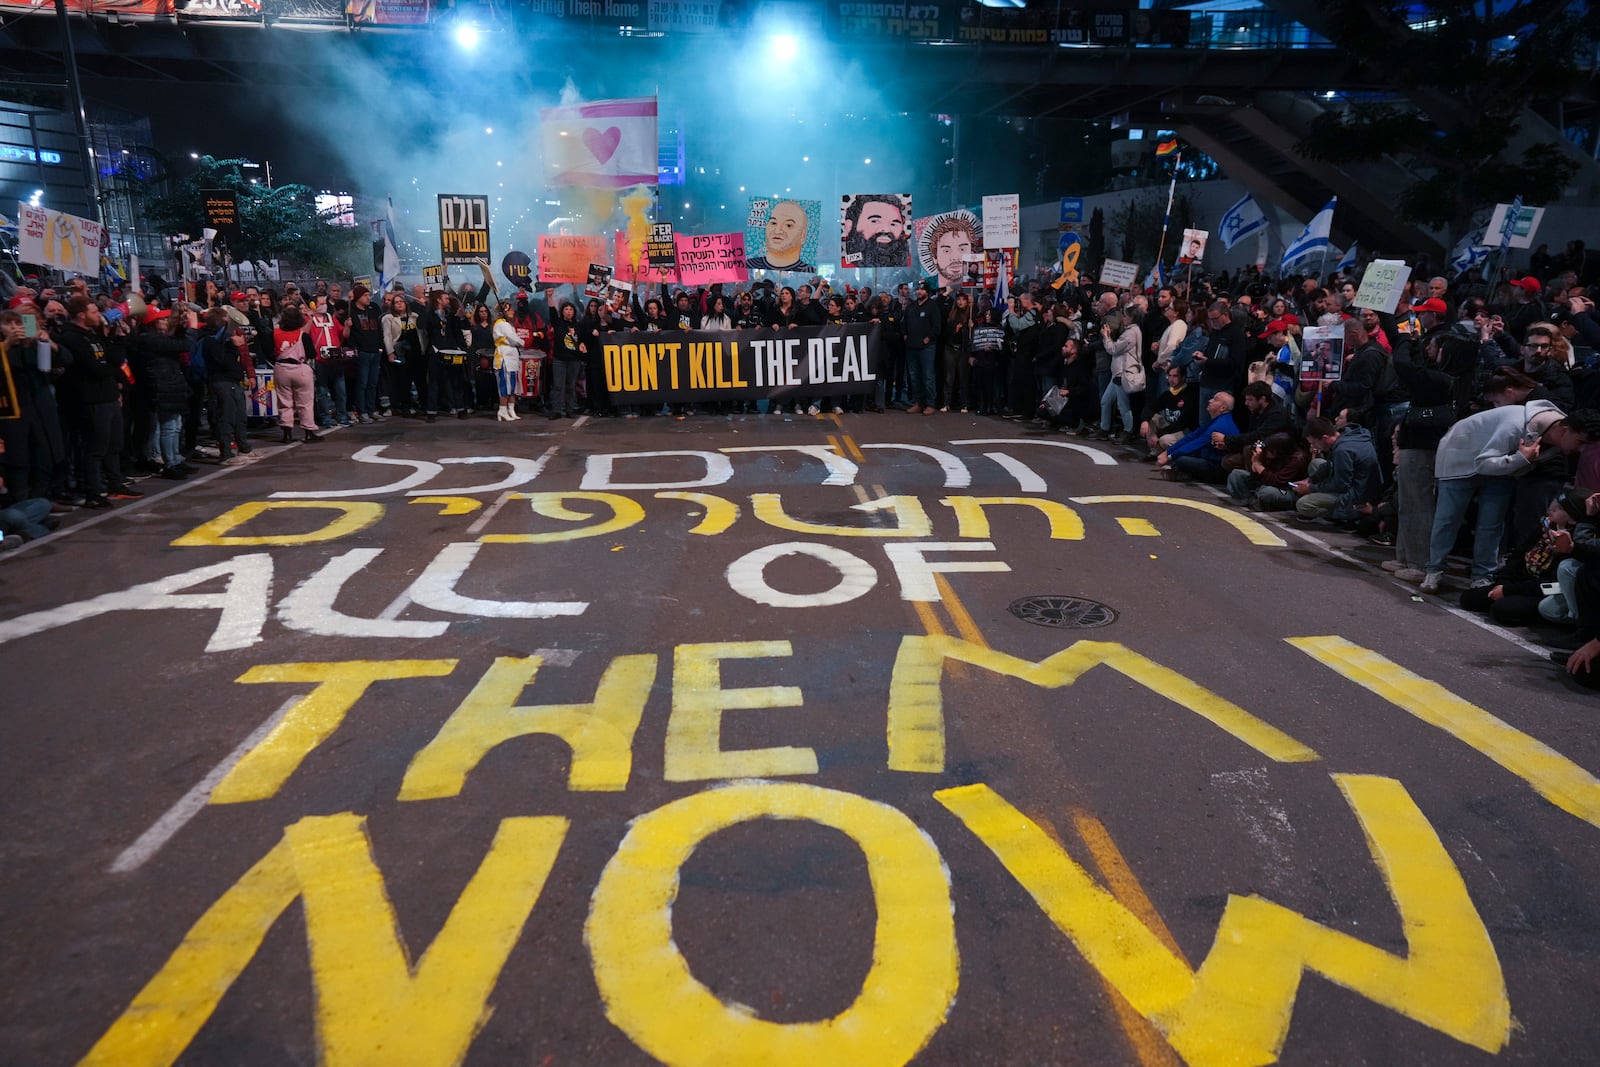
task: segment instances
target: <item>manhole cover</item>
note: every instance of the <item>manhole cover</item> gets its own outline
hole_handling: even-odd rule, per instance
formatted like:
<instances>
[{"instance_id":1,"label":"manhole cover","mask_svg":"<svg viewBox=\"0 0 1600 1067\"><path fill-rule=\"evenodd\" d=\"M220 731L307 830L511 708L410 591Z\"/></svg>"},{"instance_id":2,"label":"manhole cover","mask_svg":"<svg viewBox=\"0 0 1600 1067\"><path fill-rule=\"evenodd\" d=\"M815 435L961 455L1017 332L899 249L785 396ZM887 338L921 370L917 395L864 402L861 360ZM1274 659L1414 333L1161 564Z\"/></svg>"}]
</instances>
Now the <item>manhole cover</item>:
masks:
<instances>
[{"instance_id":1,"label":"manhole cover","mask_svg":"<svg viewBox=\"0 0 1600 1067\"><path fill-rule=\"evenodd\" d=\"M1110 624L1118 618L1118 613L1107 605L1080 597L1054 595L1038 595L1019 599L1009 605L1009 611L1023 621L1039 625L1060 628L1094 628Z\"/></svg>"}]
</instances>

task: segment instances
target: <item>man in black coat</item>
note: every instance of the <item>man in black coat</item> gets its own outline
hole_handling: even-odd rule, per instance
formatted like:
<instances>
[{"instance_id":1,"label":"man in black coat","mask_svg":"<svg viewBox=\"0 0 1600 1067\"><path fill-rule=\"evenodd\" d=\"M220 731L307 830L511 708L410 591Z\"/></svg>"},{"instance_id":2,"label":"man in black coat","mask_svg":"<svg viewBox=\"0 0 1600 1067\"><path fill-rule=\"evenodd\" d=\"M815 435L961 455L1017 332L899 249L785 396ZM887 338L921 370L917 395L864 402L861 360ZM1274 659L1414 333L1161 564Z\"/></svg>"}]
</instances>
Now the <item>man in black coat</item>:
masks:
<instances>
[{"instance_id":1,"label":"man in black coat","mask_svg":"<svg viewBox=\"0 0 1600 1067\"><path fill-rule=\"evenodd\" d=\"M74 404L73 416L83 443L79 477L87 508L111 507L111 496L129 500L141 496L125 485L121 469L121 444L123 437L120 393L125 354L120 340L110 335L105 318L93 299L82 294L71 297L66 306L69 321L55 337L66 358L65 376Z\"/></svg>"}]
</instances>

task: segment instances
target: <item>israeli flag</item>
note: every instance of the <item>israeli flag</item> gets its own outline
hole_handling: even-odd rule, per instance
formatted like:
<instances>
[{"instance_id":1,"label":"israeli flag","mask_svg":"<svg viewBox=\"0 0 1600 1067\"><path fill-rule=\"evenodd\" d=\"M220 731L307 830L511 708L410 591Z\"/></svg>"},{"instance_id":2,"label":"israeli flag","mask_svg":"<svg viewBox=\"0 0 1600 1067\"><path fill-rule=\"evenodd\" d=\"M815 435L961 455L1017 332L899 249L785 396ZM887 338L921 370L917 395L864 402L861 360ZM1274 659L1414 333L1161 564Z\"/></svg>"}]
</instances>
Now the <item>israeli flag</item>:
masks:
<instances>
[{"instance_id":1,"label":"israeli flag","mask_svg":"<svg viewBox=\"0 0 1600 1067\"><path fill-rule=\"evenodd\" d=\"M1330 243L1331 224L1338 197L1333 197L1312 219L1298 237L1287 246L1280 264L1280 274L1289 274L1291 265L1312 253L1326 249Z\"/></svg>"},{"instance_id":2,"label":"israeli flag","mask_svg":"<svg viewBox=\"0 0 1600 1067\"><path fill-rule=\"evenodd\" d=\"M1254 233L1265 230L1269 224L1266 216L1250 194L1247 194L1226 211L1217 225L1217 231L1226 251L1230 251L1237 242Z\"/></svg>"},{"instance_id":3,"label":"israeli flag","mask_svg":"<svg viewBox=\"0 0 1600 1067\"><path fill-rule=\"evenodd\" d=\"M1507 252L1522 216L1523 208L1522 199L1519 195L1513 199L1507 211L1501 229L1500 251L1503 258Z\"/></svg>"},{"instance_id":4,"label":"israeli flag","mask_svg":"<svg viewBox=\"0 0 1600 1067\"><path fill-rule=\"evenodd\" d=\"M1341 273L1353 270L1357 266L1358 252L1358 244L1353 242L1349 249L1346 251L1336 266L1336 270Z\"/></svg>"},{"instance_id":5,"label":"israeli flag","mask_svg":"<svg viewBox=\"0 0 1600 1067\"><path fill-rule=\"evenodd\" d=\"M1451 266L1459 273L1469 271L1489 258L1492 249L1484 243L1487 238L1486 225L1471 231L1460 240L1451 252Z\"/></svg>"}]
</instances>

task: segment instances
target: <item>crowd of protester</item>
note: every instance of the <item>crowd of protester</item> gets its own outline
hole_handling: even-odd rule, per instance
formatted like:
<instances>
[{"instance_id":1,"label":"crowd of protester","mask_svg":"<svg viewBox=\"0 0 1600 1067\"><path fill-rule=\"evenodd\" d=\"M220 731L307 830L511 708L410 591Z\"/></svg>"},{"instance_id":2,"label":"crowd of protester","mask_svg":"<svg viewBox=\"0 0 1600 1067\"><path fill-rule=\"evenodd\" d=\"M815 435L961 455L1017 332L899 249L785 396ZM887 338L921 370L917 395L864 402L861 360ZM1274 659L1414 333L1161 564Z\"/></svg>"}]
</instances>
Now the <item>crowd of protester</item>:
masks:
<instances>
[{"instance_id":1,"label":"crowd of protester","mask_svg":"<svg viewBox=\"0 0 1600 1067\"><path fill-rule=\"evenodd\" d=\"M0 533L8 545L47 534L65 512L140 497L136 478L188 478L200 458L223 465L252 450L248 415L258 367L271 367L281 441L320 441L319 429L405 417L611 417L898 411L924 416L953 412L1031 422L1031 431L1105 440L1174 477L1214 484L1240 505L1342 529L1395 549L1384 568L1428 594L1463 584L1462 603L1503 623L1565 630L1543 636L1575 646L1557 655L1585 680L1600 651L1600 319L1588 294L1596 272L1581 241L1559 256L1541 250L1537 272L1491 284L1480 275L1414 277L1396 312L1357 306L1358 276L1189 275L1149 292L1019 281L1009 296L902 283L891 290L766 282L645 296L636 291L560 300L559 292L492 299L490 289L369 291L364 285L222 289L209 282L190 304L157 284L138 293L93 293L81 279L61 290L20 286L0 317L0 333L22 416L0 424ZM776 329L855 322L881 325L876 393L645 408L611 403L600 367L601 335L627 331ZM1301 344L1311 326L1343 334L1337 374ZM1471 567L1461 582L1447 565L1464 533Z\"/></svg>"}]
</instances>

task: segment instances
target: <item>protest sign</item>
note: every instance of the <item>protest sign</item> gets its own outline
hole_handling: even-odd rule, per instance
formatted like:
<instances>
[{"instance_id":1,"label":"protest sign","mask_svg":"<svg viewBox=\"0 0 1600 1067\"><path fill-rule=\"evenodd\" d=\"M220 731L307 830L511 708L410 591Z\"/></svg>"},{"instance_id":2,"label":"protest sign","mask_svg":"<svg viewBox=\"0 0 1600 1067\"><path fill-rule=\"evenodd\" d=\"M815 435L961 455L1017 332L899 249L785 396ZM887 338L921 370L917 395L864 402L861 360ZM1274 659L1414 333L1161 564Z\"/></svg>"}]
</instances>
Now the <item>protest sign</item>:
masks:
<instances>
[{"instance_id":1,"label":"protest sign","mask_svg":"<svg viewBox=\"0 0 1600 1067\"><path fill-rule=\"evenodd\" d=\"M442 287L446 284L447 276L447 268L441 264L437 265L426 266L423 271L424 283L430 289Z\"/></svg>"},{"instance_id":2,"label":"protest sign","mask_svg":"<svg viewBox=\"0 0 1600 1067\"><path fill-rule=\"evenodd\" d=\"M9 359L0 355L0 420L19 419L21 415L19 398L11 370Z\"/></svg>"},{"instance_id":3,"label":"protest sign","mask_svg":"<svg viewBox=\"0 0 1600 1067\"><path fill-rule=\"evenodd\" d=\"M982 198L983 244L986 249L1017 248L1020 243L1020 206L1018 193L1017 194L986 195Z\"/></svg>"},{"instance_id":4,"label":"protest sign","mask_svg":"<svg viewBox=\"0 0 1600 1067\"><path fill-rule=\"evenodd\" d=\"M671 223L652 223L650 236L646 244L646 254L649 267L657 271L671 272L677 269L676 247L674 239L674 230Z\"/></svg>"},{"instance_id":5,"label":"protest sign","mask_svg":"<svg viewBox=\"0 0 1600 1067\"><path fill-rule=\"evenodd\" d=\"M740 233L704 235L675 234L679 279L682 284L691 286L706 285L719 282L739 282L749 280L745 258L744 235Z\"/></svg>"},{"instance_id":6,"label":"protest sign","mask_svg":"<svg viewBox=\"0 0 1600 1067\"><path fill-rule=\"evenodd\" d=\"M525 252L513 250L508 252L503 258L501 266L501 273L510 281L520 289L527 289L532 281L531 270L532 260Z\"/></svg>"},{"instance_id":7,"label":"protest sign","mask_svg":"<svg viewBox=\"0 0 1600 1067\"><path fill-rule=\"evenodd\" d=\"M771 270L783 272L815 273L821 224L821 201L812 200L752 198L746 220L745 245L748 252L747 263L750 270Z\"/></svg>"},{"instance_id":8,"label":"protest sign","mask_svg":"<svg viewBox=\"0 0 1600 1067\"><path fill-rule=\"evenodd\" d=\"M1497 204L1486 227L1487 243L1496 246L1504 234L1507 247L1521 249L1529 248L1545 211L1543 207L1519 206L1513 215L1513 204Z\"/></svg>"},{"instance_id":9,"label":"protest sign","mask_svg":"<svg viewBox=\"0 0 1600 1067\"><path fill-rule=\"evenodd\" d=\"M779 333L771 330L626 332L604 335L601 353L606 389L614 404L728 400L873 393L878 381L880 325L868 322L816 327L799 327Z\"/></svg>"},{"instance_id":10,"label":"protest sign","mask_svg":"<svg viewBox=\"0 0 1600 1067\"><path fill-rule=\"evenodd\" d=\"M488 196L438 194L438 209L442 255L442 262L447 265L487 263L490 250Z\"/></svg>"},{"instance_id":11,"label":"protest sign","mask_svg":"<svg viewBox=\"0 0 1600 1067\"><path fill-rule=\"evenodd\" d=\"M237 193L233 190L213 189L200 190L203 210L203 227L213 228L223 237L236 237L240 232L240 226Z\"/></svg>"},{"instance_id":12,"label":"protest sign","mask_svg":"<svg viewBox=\"0 0 1600 1067\"><path fill-rule=\"evenodd\" d=\"M914 220L913 225L918 265L924 275L936 279L941 288L953 285L959 286L976 284L980 273L984 246L980 221L976 215L964 208Z\"/></svg>"},{"instance_id":13,"label":"protest sign","mask_svg":"<svg viewBox=\"0 0 1600 1067\"><path fill-rule=\"evenodd\" d=\"M634 284L677 282L676 268L664 270L653 268L649 265L647 251L648 243L642 240L633 245L624 231L618 230L614 236L614 281L625 281ZM676 249L674 245L674 260L676 256Z\"/></svg>"},{"instance_id":14,"label":"protest sign","mask_svg":"<svg viewBox=\"0 0 1600 1067\"><path fill-rule=\"evenodd\" d=\"M1386 313L1393 313L1403 295L1411 274L1410 269L1403 261L1375 260L1366 268L1355 298L1354 306Z\"/></svg>"},{"instance_id":15,"label":"protest sign","mask_svg":"<svg viewBox=\"0 0 1600 1067\"><path fill-rule=\"evenodd\" d=\"M597 298L604 296L608 290L613 270L607 265L592 263L588 266L585 290L586 297Z\"/></svg>"},{"instance_id":16,"label":"protest sign","mask_svg":"<svg viewBox=\"0 0 1600 1067\"><path fill-rule=\"evenodd\" d=\"M1100 284L1117 288L1133 288L1136 284L1138 276L1138 268L1136 264L1123 261L1108 259L1102 263L1100 275Z\"/></svg>"},{"instance_id":17,"label":"protest sign","mask_svg":"<svg viewBox=\"0 0 1600 1067\"><path fill-rule=\"evenodd\" d=\"M1209 236L1209 231L1197 229L1184 229L1179 262L1198 263L1202 261Z\"/></svg>"},{"instance_id":18,"label":"protest sign","mask_svg":"<svg viewBox=\"0 0 1600 1067\"><path fill-rule=\"evenodd\" d=\"M541 235L538 239L537 255L538 261L538 278L539 282L582 284L587 282L590 264L606 262L604 239L597 236L573 235Z\"/></svg>"},{"instance_id":19,"label":"protest sign","mask_svg":"<svg viewBox=\"0 0 1600 1067\"><path fill-rule=\"evenodd\" d=\"M18 237L18 257L21 262L38 264L93 277L98 275L101 249L104 238L102 225L92 220L19 202Z\"/></svg>"},{"instance_id":20,"label":"protest sign","mask_svg":"<svg viewBox=\"0 0 1600 1067\"><path fill-rule=\"evenodd\" d=\"M1304 388L1320 388L1328 383L1337 382L1341 376L1345 343L1343 326L1307 327L1302 334L1302 359L1299 378L1300 385Z\"/></svg>"},{"instance_id":21,"label":"protest sign","mask_svg":"<svg viewBox=\"0 0 1600 1067\"><path fill-rule=\"evenodd\" d=\"M912 197L910 193L844 195L841 199L841 266L859 268L904 268L912 265Z\"/></svg>"}]
</instances>

